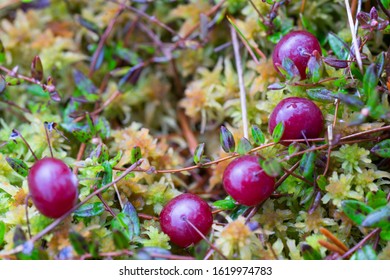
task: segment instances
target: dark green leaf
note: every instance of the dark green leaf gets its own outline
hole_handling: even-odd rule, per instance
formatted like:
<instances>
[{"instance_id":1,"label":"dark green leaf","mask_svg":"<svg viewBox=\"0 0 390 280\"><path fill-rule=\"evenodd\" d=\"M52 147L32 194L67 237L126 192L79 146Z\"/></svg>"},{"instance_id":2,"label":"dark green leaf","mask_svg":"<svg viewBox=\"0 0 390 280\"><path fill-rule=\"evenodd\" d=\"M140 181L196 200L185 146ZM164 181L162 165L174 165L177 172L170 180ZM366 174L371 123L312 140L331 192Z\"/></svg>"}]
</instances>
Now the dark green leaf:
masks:
<instances>
[{"instance_id":1,"label":"dark green leaf","mask_svg":"<svg viewBox=\"0 0 390 280\"><path fill-rule=\"evenodd\" d=\"M86 116L86 118L90 133L93 135L97 135L96 134L95 126L92 119L91 118L89 113L87 111Z\"/></svg>"},{"instance_id":2,"label":"dark green leaf","mask_svg":"<svg viewBox=\"0 0 390 280\"><path fill-rule=\"evenodd\" d=\"M284 132L284 124L281 122L277 124L272 133L272 137L275 143L278 143L282 137Z\"/></svg>"},{"instance_id":3,"label":"dark green leaf","mask_svg":"<svg viewBox=\"0 0 390 280\"><path fill-rule=\"evenodd\" d=\"M356 251L351 257L350 259L353 260L377 260L377 255L375 251L372 246L373 245L366 245Z\"/></svg>"},{"instance_id":4,"label":"dark green leaf","mask_svg":"<svg viewBox=\"0 0 390 280\"><path fill-rule=\"evenodd\" d=\"M133 164L135 163L142 158L142 154L141 150L139 146L136 146L132 148L131 152L130 163Z\"/></svg>"},{"instance_id":5,"label":"dark green leaf","mask_svg":"<svg viewBox=\"0 0 390 280\"><path fill-rule=\"evenodd\" d=\"M261 166L264 171L267 174L272 177L276 177L280 175L282 171L282 167L281 165L277 159L269 159L265 160L261 160Z\"/></svg>"},{"instance_id":6,"label":"dark green leaf","mask_svg":"<svg viewBox=\"0 0 390 280\"><path fill-rule=\"evenodd\" d=\"M220 131L220 143L223 150L227 153L231 153L235 151L235 141L233 135L225 126L221 126Z\"/></svg>"},{"instance_id":7,"label":"dark green leaf","mask_svg":"<svg viewBox=\"0 0 390 280\"><path fill-rule=\"evenodd\" d=\"M24 177L27 177L29 170L29 169L26 163L23 161L19 159L14 158L6 157L6 160L8 164L12 167L12 169L20 175Z\"/></svg>"},{"instance_id":8,"label":"dark green leaf","mask_svg":"<svg viewBox=\"0 0 390 280\"><path fill-rule=\"evenodd\" d=\"M382 52L376 57L376 72L378 77L380 77L384 69L385 61L385 54L386 53Z\"/></svg>"},{"instance_id":9,"label":"dark green leaf","mask_svg":"<svg viewBox=\"0 0 390 280\"><path fill-rule=\"evenodd\" d=\"M300 79L300 73L298 69L294 63L290 58L286 57L285 57L282 62L282 66L277 68L279 68L280 71L282 67L285 73L282 72L282 74L285 74L287 80L290 80L294 78L298 80Z\"/></svg>"},{"instance_id":10,"label":"dark green leaf","mask_svg":"<svg viewBox=\"0 0 390 280\"><path fill-rule=\"evenodd\" d=\"M322 71L323 69L321 60L314 55L310 57L307 65L306 72L309 79L310 77L311 82L316 83L319 81L322 75Z\"/></svg>"},{"instance_id":11,"label":"dark green leaf","mask_svg":"<svg viewBox=\"0 0 390 280\"><path fill-rule=\"evenodd\" d=\"M342 60L346 60L349 54L349 48L347 44L340 38L335 34L331 32L328 34L328 38L329 44L334 53L338 58Z\"/></svg>"},{"instance_id":12,"label":"dark green leaf","mask_svg":"<svg viewBox=\"0 0 390 280\"><path fill-rule=\"evenodd\" d=\"M7 84L3 76L1 74L0 77L0 94L4 92L6 88Z\"/></svg>"},{"instance_id":13,"label":"dark green leaf","mask_svg":"<svg viewBox=\"0 0 390 280\"><path fill-rule=\"evenodd\" d=\"M112 182L113 170L113 169L109 161L106 161L102 163L102 167L104 168L103 176L102 177L101 186L104 186Z\"/></svg>"},{"instance_id":14,"label":"dark green leaf","mask_svg":"<svg viewBox=\"0 0 390 280\"><path fill-rule=\"evenodd\" d=\"M72 131L72 133L76 138L79 141L85 143L89 141L93 136L91 132L83 130L76 130Z\"/></svg>"},{"instance_id":15,"label":"dark green leaf","mask_svg":"<svg viewBox=\"0 0 390 280\"><path fill-rule=\"evenodd\" d=\"M389 204L370 213L364 220L361 225L365 227L388 227L390 224L390 204Z\"/></svg>"},{"instance_id":16,"label":"dark green leaf","mask_svg":"<svg viewBox=\"0 0 390 280\"><path fill-rule=\"evenodd\" d=\"M100 137L104 139L105 138L109 138L110 136L111 130L110 125L106 118L102 117L99 117L97 122L95 125L95 130L98 134L99 132Z\"/></svg>"},{"instance_id":17,"label":"dark green leaf","mask_svg":"<svg viewBox=\"0 0 390 280\"><path fill-rule=\"evenodd\" d=\"M374 109L379 103L379 96L376 90L376 86L378 85L378 76L376 70L376 66L375 64L371 64L367 69L365 75L364 73L363 82L363 92L364 94L367 98L367 105L370 109Z\"/></svg>"},{"instance_id":18,"label":"dark green leaf","mask_svg":"<svg viewBox=\"0 0 390 280\"><path fill-rule=\"evenodd\" d=\"M44 71L43 73L43 68L41 60L39 56L35 56L32 62L31 67L31 77L38 81L42 81L43 79Z\"/></svg>"},{"instance_id":19,"label":"dark green leaf","mask_svg":"<svg viewBox=\"0 0 390 280\"><path fill-rule=\"evenodd\" d=\"M69 234L69 239L74 249L78 255L82 255L89 252L89 248L88 244L86 240L83 236L78 233L74 231L71 231Z\"/></svg>"},{"instance_id":20,"label":"dark green leaf","mask_svg":"<svg viewBox=\"0 0 390 280\"><path fill-rule=\"evenodd\" d=\"M104 206L102 202L97 202L93 203L85 204L81 206L76 210L74 211L74 215L77 217L90 217L97 216L104 212Z\"/></svg>"},{"instance_id":21,"label":"dark green leaf","mask_svg":"<svg viewBox=\"0 0 390 280\"><path fill-rule=\"evenodd\" d=\"M231 213L230 216L233 219L231 220L236 220L239 216L243 215L250 207L248 206L240 205L234 209Z\"/></svg>"},{"instance_id":22,"label":"dark green leaf","mask_svg":"<svg viewBox=\"0 0 390 280\"><path fill-rule=\"evenodd\" d=\"M338 92L337 97L340 101L340 102L345 104L352 109L356 111L357 111L361 110L364 106L364 103L359 97L352 95L340 93L339 94Z\"/></svg>"},{"instance_id":23,"label":"dark green leaf","mask_svg":"<svg viewBox=\"0 0 390 280\"><path fill-rule=\"evenodd\" d=\"M204 151L205 143L200 143L202 144L199 144L196 148L194 152L193 159L194 163L197 164L199 163L204 153Z\"/></svg>"},{"instance_id":24,"label":"dark green leaf","mask_svg":"<svg viewBox=\"0 0 390 280\"><path fill-rule=\"evenodd\" d=\"M328 185L326 177L323 175L319 175L317 178L317 186L323 191L327 190L326 189L327 183Z\"/></svg>"},{"instance_id":25,"label":"dark green leaf","mask_svg":"<svg viewBox=\"0 0 390 280\"><path fill-rule=\"evenodd\" d=\"M5 60L5 49L3 44L1 40L0 41L0 63L3 63Z\"/></svg>"},{"instance_id":26,"label":"dark green leaf","mask_svg":"<svg viewBox=\"0 0 390 280\"><path fill-rule=\"evenodd\" d=\"M0 221L0 248L4 240L4 238L6 231L6 226L4 222L2 221Z\"/></svg>"},{"instance_id":27,"label":"dark green leaf","mask_svg":"<svg viewBox=\"0 0 390 280\"><path fill-rule=\"evenodd\" d=\"M113 239L116 249L122 250L128 248L129 246L129 242L130 240L128 238L122 231L118 230L113 230Z\"/></svg>"},{"instance_id":28,"label":"dark green leaf","mask_svg":"<svg viewBox=\"0 0 390 280\"><path fill-rule=\"evenodd\" d=\"M245 155L246 154L252 149L252 145L250 144L249 140L244 137L242 137L239 142L237 148L237 153L241 155Z\"/></svg>"},{"instance_id":29,"label":"dark green leaf","mask_svg":"<svg viewBox=\"0 0 390 280\"><path fill-rule=\"evenodd\" d=\"M312 88L314 89L309 89L306 91L309 96L311 99L319 102L332 103L336 100L337 96L333 94L333 92L325 88Z\"/></svg>"},{"instance_id":30,"label":"dark green leaf","mask_svg":"<svg viewBox=\"0 0 390 280\"><path fill-rule=\"evenodd\" d=\"M316 155L314 151L313 152L305 153L302 158L300 165L300 170L303 177L311 181L313 178L314 171L315 165Z\"/></svg>"},{"instance_id":31,"label":"dark green leaf","mask_svg":"<svg viewBox=\"0 0 390 280\"><path fill-rule=\"evenodd\" d=\"M265 143L265 137L263 133L260 128L256 125L252 125L251 130L252 136L254 141L256 145L260 145Z\"/></svg>"},{"instance_id":32,"label":"dark green leaf","mask_svg":"<svg viewBox=\"0 0 390 280\"><path fill-rule=\"evenodd\" d=\"M381 157L388 158L390 158L390 139L387 139L383 141L374 146L370 151Z\"/></svg>"},{"instance_id":33,"label":"dark green leaf","mask_svg":"<svg viewBox=\"0 0 390 280\"><path fill-rule=\"evenodd\" d=\"M86 77L83 73L76 69L74 69L73 72L74 83L77 87L82 93L82 95L85 95L87 93L92 94L96 94L98 91L98 89L89 78Z\"/></svg>"},{"instance_id":34,"label":"dark green leaf","mask_svg":"<svg viewBox=\"0 0 390 280\"><path fill-rule=\"evenodd\" d=\"M366 198L368 206L373 207L371 208L376 209L386 205L387 203L387 199L386 194L383 190L379 190L375 192L370 192L368 193Z\"/></svg>"},{"instance_id":35,"label":"dark green leaf","mask_svg":"<svg viewBox=\"0 0 390 280\"><path fill-rule=\"evenodd\" d=\"M369 214L374 211L373 210L373 209L362 202L354 200L345 200L344 202L343 200L341 205L344 212L350 219L358 225L361 225L362 223L368 215Z\"/></svg>"},{"instance_id":36,"label":"dark green leaf","mask_svg":"<svg viewBox=\"0 0 390 280\"><path fill-rule=\"evenodd\" d=\"M298 143L294 142L290 144L288 148L288 151L289 155L292 155L299 151L300 147Z\"/></svg>"},{"instance_id":37,"label":"dark green leaf","mask_svg":"<svg viewBox=\"0 0 390 280\"><path fill-rule=\"evenodd\" d=\"M388 227L387 227L381 230L380 235L381 239L383 239L385 241L390 241L390 226Z\"/></svg>"},{"instance_id":38,"label":"dark green leaf","mask_svg":"<svg viewBox=\"0 0 390 280\"><path fill-rule=\"evenodd\" d=\"M301 246L301 250L304 260L322 260L322 257L320 253L309 245L305 243L304 242Z\"/></svg>"},{"instance_id":39,"label":"dark green leaf","mask_svg":"<svg viewBox=\"0 0 390 280\"><path fill-rule=\"evenodd\" d=\"M121 231L128 239L128 240L132 240L134 236L138 236L140 233L140 225L138 216L136 211L133 205L129 202L127 202L124 207L121 213L120 213L112 220L111 225L112 229Z\"/></svg>"},{"instance_id":40,"label":"dark green leaf","mask_svg":"<svg viewBox=\"0 0 390 280\"><path fill-rule=\"evenodd\" d=\"M227 196L225 199L216 201L213 204L216 208L224 210L231 210L235 208L236 206L235 200L230 196Z\"/></svg>"}]
</instances>

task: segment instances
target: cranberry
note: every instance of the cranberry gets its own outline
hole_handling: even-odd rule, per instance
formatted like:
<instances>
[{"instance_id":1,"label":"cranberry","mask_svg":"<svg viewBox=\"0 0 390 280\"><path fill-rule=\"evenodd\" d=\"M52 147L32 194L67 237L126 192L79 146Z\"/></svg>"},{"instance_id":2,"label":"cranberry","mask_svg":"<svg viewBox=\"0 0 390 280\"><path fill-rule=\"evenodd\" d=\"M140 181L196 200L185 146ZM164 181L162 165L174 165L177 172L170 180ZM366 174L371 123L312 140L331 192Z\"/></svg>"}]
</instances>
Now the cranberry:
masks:
<instances>
[{"instance_id":1,"label":"cranberry","mask_svg":"<svg viewBox=\"0 0 390 280\"><path fill-rule=\"evenodd\" d=\"M187 247L198 242L202 239L201 235L191 226L191 224L197 228L204 236L209 232L213 222L213 218L211 210L208 204L196 195L190 194L181 194L170 201L163 209L160 215L160 222L162 231L168 235L173 243L182 247Z\"/></svg>"},{"instance_id":2,"label":"cranberry","mask_svg":"<svg viewBox=\"0 0 390 280\"><path fill-rule=\"evenodd\" d=\"M283 37L276 45L272 55L273 59L273 63L276 70L279 71L277 65L282 65L283 59L287 57L292 60L299 71L302 80L306 78L306 69L310 56L315 50L321 53L321 48L319 43L316 37L310 33L306 31L292 31Z\"/></svg>"},{"instance_id":3,"label":"cranberry","mask_svg":"<svg viewBox=\"0 0 390 280\"><path fill-rule=\"evenodd\" d=\"M51 218L57 218L63 215L73 207L78 197L78 183L76 175L73 174L70 169L65 163L58 159L52 158L43 158L35 163L30 170L28 176L28 185L33 202L38 210L44 215Z\"/></svg>"},{"instance_id":4,"label":"cranberry","mask_svg":"<svg viewBox=\"0 0 390 280\"><path fill-rule=\"evenodd\" d=\"M309 138L315 138L319 137L323 129L324 119L321 111L316 104L305 98L295 97L291 97L283 100L275 107L269 118L269 130L271 134L278 123L281 122L284 124L284 132L281 138L282 140L293 139L291 140Z\"/></svg>"},{"instance_id":5,"label":"cranberry","mask_svg":"<svg viewBox=\"0 0 390 280\"><path fill-rule=\"evenodd\" d=\"M244 205L251 206L257 205L265 200L273 193L275 184L275 179L266 174L259 164L259 160L257 156L246 155L238 158L229 163L223 174L223 184L226 191L229 195L239 203Z\"/></svg>"}]
</instances>

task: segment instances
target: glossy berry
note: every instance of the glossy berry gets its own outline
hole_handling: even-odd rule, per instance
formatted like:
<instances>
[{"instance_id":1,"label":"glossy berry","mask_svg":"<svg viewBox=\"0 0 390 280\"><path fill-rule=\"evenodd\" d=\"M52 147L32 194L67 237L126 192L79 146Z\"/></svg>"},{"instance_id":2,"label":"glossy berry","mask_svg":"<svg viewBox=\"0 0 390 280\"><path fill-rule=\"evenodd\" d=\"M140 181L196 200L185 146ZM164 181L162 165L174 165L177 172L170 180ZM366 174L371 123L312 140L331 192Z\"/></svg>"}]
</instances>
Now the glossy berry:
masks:
<instances>
[{"instance_id":1,"label":"glossy berry","mask_svg":"<svg viewBox=\"0 0 390 280\"><path fill-rule=\"evenodd\" d=\"M52 158L43 158L35 163L31 168L28 175L28 184L30 193L34 204L39 211L44 215L51 218L57 218L63 215L73 207L78 197L78 184L77 177L72 173L70 168L65 163L58 159Z\"/></svg>"},{"instance_id":2,"label":"glossy berry","mask_svg":"<svg viewBox=\"0 0 390 280\"><path fill-rule=\"evenodd\" d=\"M316 50L321 54L321 48L319 43L316 37L310 33L306 31L293 31L284 36L276 45L272 56L275 69L279 72L277 65L282 65L283 59L287 57L292 60L299 71L302 80L306 78L306 68L311 54Z\"/></svg>"},{"instance_id":3,"label":"glossy berry","mask_svg":"<svg viewBox=\"0 0 390 280\"><path fill-rule=\"evenodd\" d=\"M181 194L170 201L163 209L160 215L160 224L163 232L169 236L171 241L177 245L183 247L187 247L198 242L203 238L201 236L186 220L193 224L205 236L210 230L213 222L213 218L211 210L208 204L196 195L190 194Z\"/></svg>"},{"instance_id":4,"label":"glossy berry","mask_svg":"<svg viewBox=\"0 0 390 280\"><path fill-rule=\"evenodd\" d=\"M272 133L276 125L281 121L284 125L284 131L281 140L294 139L315 138L319 137L323 129L324 121L322 113L315 103L305 98L295 97L291 97L283 100L275 107L269 118L269 132Z\"/></svg>"},{"instance_id":5,"label":"glossy berry","mask_svg":"<svg viewBox=\"0 0 390 280\"><path fill-rule=\"evenodd\" d=\"M273 193L275 185L275 179L266 174L259 164L259 160L257 156L246 155L233 160L226 168L223 175L223 185L227 193L240 204L251 206L257 205L265 200Z\"/></svg>"}]
</instances>

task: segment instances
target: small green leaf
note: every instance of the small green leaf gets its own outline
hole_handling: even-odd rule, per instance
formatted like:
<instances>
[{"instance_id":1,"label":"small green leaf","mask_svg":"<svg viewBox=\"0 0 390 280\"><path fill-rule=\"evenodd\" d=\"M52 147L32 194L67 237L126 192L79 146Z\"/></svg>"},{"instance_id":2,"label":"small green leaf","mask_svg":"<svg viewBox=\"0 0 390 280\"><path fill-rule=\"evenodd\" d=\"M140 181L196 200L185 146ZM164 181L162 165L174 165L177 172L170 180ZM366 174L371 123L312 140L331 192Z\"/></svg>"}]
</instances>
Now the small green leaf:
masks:
<instances>
[{"instance_id":1,"label":"small green leaf","mask_svg":"<svg viewBox=\"0 0 390 280\"><path fill-rule=\"evenodd\" d=\"M112 182L113 174L113 169L109 161L106 161L102 163L102 166L104 169L103 173L99 172L99 175L102 176L101 185L102 186L104 186Z\"/></svg>"},{"instance_id":2,"label":"small green leaf","mask_svg":"<svg viewBox=\"0 0 390 280\"><path fill-rule=\"evenodd\" d=\"M239 142L237 148L237 153L241 155L245 155L246 154L252 149L252 145L250 144L249 140L244 137L242 137Z\"/></svg>"},{"instance_id":3,"label":"small green leaf","mask_svg":"<svg viewBox=\"0 0 390 280\"><path fill-rule=\"evenodd\" d=\"M288 151L289 155L292 155L299 151L300 147L299 146L296 142L294 142L290 144L288 148Z\"/></svg>"},{"instance_id":4,"label":"small green leaf","mask_svg":"<svg viewBox=\"0 0 390 280\"><path fill-rule=\"evenodd\" d=\"M104 206L102 202L97 202L93 203L85 204L81 206L76 210L74 212L74 216L78 217L82 217L82 218L86 217L90 217L97 216L104 212Z\"/></svg>"},{"instance_id":5,"label":"small green leaf","mask_svg":"<svg viewBox=\"0 0 390 280\"><path fill-rule=\"evenodd\" d=\"M378 258L376 253L372 246L373 245L366 245L356 251L351 257L350 260L377 260L377 258Z\"/></svg>"},{"instance_id":6,"label":"small green leaf","mask_svg":"<svg viewBox=\"0 0 390 280\"><path fill-rule=\"evenodd\" d=\"M3 63L5 60L5 49L3 44L1 40L0 41L0 63Z\"/></svg>"},{"instance_id":7,"label":"small green leaf","mask_svg":"<svg viewBox=\"0 0 390 280\"><path fill-rule=\"evenodd\" d=\"M371 212L373 212L373 209L362 202L354 200L345 200L344 202L343 200L341 205L344 212L350 219L358 225L361 225L362 223Z\"/></svg>"},{"instance_id":8,"label":"small green leaf","mask_svg":"<svg viewBox=\"0 0 390 280\"><path fill-rule=\"evenodd\" d=\"M139 146L134 146L131 151L130 162L132 164L136 163L136 162L142 158L142 154L141 150Z\"/></svg>"},{"instance_id":9,"label":"small green leaf","mask_svg":"<svg viewBox=\"0 0 390 280\"><path fill-rule=\"evenodd\" d=\"M252 136L254 141L256 145L260 145L265 143L265 137L263 133L260 128L256 125L252 125L251 130Z\"/></svg>"},{"instance_id":10,"label":"small green leaf","mask_svg":"<svg viewBox=\"0 0 390 280\"><path fill-rule=\"evenodd\" d=\"M4 222L2 221L0 221L0 248L3 242L4 242L4 238L6 231L6 226Z\"/></svg>"},{"instance_id":11,"label":"small green leaf","mask_svg":"<svg viewBox=\"0 0 390 280\"><path fill-rule=\"evenodd\" d=\"M122 151L118 151L118 152L115 157L109 160L109 164L110 164L112 168L116 166L119 162L122 157L123 154ZM108 160L108 150L103 150L102 154L102 158ZM106 145L105 147L104 145L105 149L107 149ZM107 153L107 156L104 154Z\"/></svg>"},{"instance_id":12,"label":"small green leaf","mask_svg":"<svg viewBox=\"0 0 390 280\"><path fill-rule=\"evenodd\" d=\"M126 236L128 240L133 240L134 236L138 236L140 233L140 225L138 216L136 211L133 205L129 202L127 202L124 207L121 213L120 213L112 220L111 225L112 230L116 230L120 231Z\"/></svg>"},{"instance_id":13,"label":"small green leaf","mask_svg":"<svg viewBox=\"0 0 390 280\"><path fill-rule=\"evenodd\" d=\"M348 56L350 51L348 45L339 37L335 34L331 32L328 34L328 38L329 44L334 53L339 59L346 60Z\"/></svg>"},{"instance_id":14,"label":"small green leaf","mask_svg":"<svg viewBox=\"0 0 390 280\"><path fill-rule=\"evenodd\" d=\"M369 192L366 197L367 204L374 209L376 209L386 205L387 203L387 199L386 194L383 190L379 190L375 192Z\"/></svg>"},{"instance_id":15,"label":"small green leaf","mask_svg":"<svg viewBox=\"0 0 390 280\"><path fill-rule=\"evenodd\" d=\"M376 210L368 215L367 216L364 220L361 225L365 227L388 227L390 224L390 204Z\"/></svg>"},{"instance_id":16,"label":"small green leaf","mask_svg":"<svg viewBox=\"0 0 390 280\"><path fill-rule=\"evenodd\" d=\"M223 150L227 153L231 153L235 151L235 141L233 135L226 127L222 125L220 129L220 143Z\"/></svg>"},{"instance_id":17,"label":"small green leaf","mask_svg":"<svg viewBox=\"0 0 390 280\"><path fill-rule=\"evenodd\" d=\"M384 240L385 241L390 241L390 225L389 227L383 228L382 229L380 233L380 238Z\"/></svg>"},{"instance_id":18,"label":"small green leaf","mask_svg":"<svg viewBox=\"0 0 390 280\"><path fill-rule=\"evenodd\" d=\"M78 233L74 231L71 231L69 234L69 239L74 249L78 255L82 255L89 252L89 248L88 244L86 240L83 236Z\"/></svg>"},{"instance_id":19,"label":"small green leaf","mask_svg":"<svg viewBox=\"0 0 390 280\"><path fill-rule=\"evenodd\" d=\"M300 78L300 73L297 67L291 59L287 57L283 58L283 59L281 67L277 67L279 68L279 70L283 69L287 80L297 79L298 81ZM283 75L283 72L282 73Z\"/></svg>"},{"instance_id":20,"label":"small green leaf","mask_svg":"<svg viewBox=\"0 0 390 280\"><path fill-rule=\"evenodd\" d=\"M309 89L306 91L308 95L311 99L319 102L328 103L332 103L336 100L337 96L333 94L333 92L325 88L320 87L322 88L317 88Z\"/></svg>"},{"instance_id":21,"label":"small green leaf","mask_svg":"<svg viewBox=\"0 0 390 280\"><path fill-rule=\"evenodd\" d=\"M315 56L311 56L309 59L307 66L306 71L308 78L310 78L311 82L316 83L319 81L322 75L322 71L323 69L321 60L319 59Z\"/></svg>"},{"instance_id":22,"label":"small green leaf","mask_svg":"<svg viewBox=\"0 0 390 280\"><path fill-rule=\"evenodd\" d=\"M284 124L281 122L277 124L272 133L272 137L275 143L278 143L282 137L284 132Z\"/></svg>"},{"instance_id":23,"label":"small green leaf","mask_svg":"<svg viewBox=\"0 0 390 280\"><path fill-rule=\"evenodd\" d=\"M323 191L327 190L326 189L327 183L328 185L326 177L323 175L319 175L317 178L317 184L319 188Z\"/></svg>"},{"instance_id":24,"label":"small green leaf","mask_svg":"<svg viewBox=\"0 0 390 280\"><path fill-rule=\"evenodd\" d=\"M313 178L314 171L315 165L316 155L314 151L313 152L305 153L302 158L300 165L300 170L303 177L309 180L312 180Z\"/></svg>"},{"instance_id":25,"label":"small green leaf","mask_svg":"<svg viewBox=\"0 0 390 280\"><path fill-rule=\"evenodd\" d=\"M93 136L91 132L83 130L79 129L81 130L73 130L72 133L76 138L79 141L83 143L85 143L89 141Z\"/></svg>"},{"instance_id":26,"label":"small green leaf","mask_svg":"<svg viewBox=\"0 0 390 280\"><path fill-rule=\"evenodd\" d=\"M42 81L43 79L44 71L43 73L43 68L41 60L39 56L35 56L32 62L31 67L31 77L38 81Z\"/></svg>"},{"instance_id":27,"label":"small green leaf","mask_svg":"<svg viewBox=\"0 0 390 280\"><path fill-rule=\"evenodd\" d=\"M304 242L301 246L301 250L304 260L322 260L322 257L320 253L309 245L305 243Z\"/></svg>"},{"instance_id":28,"label":"small green leaf","mask_svg":"<svg viewBox=\"0 0 390 280\"><path fill-rule=\"evenodd\" d=\"M216 201L213 204L216 208L224 210L231 210L235 208L237 206L235 201L231 196L227 196L225 199Z\"/></svg>"},{"instance_id":29,"label":"small green leaf","mask_svg":"<svg viewBox=\"0 0 390 280\"><path fill-rule=\"evenodd\" d=\"M6 160L8 164L12 167L12 169L20 175L24 177L27 177L29 170L29 169L26 163L23 161L19 159L14 158L6 157Z\"/></svg>"},{"instance_id":30,"label":"small green leaf","mask_svg":"<svg viewBox=\"0 0 390 280\"><path fill-rule=\"evenodd\" d=\"M130 240L128 238L122 231L118 230L113 230L113 238L114 244L117 249L121 250L125 249L129 247L129 242Z\"/></svg>"},{"instance_id":31,"label":"small green leaf","mask_svg":"<svg viewBox=\"0 0 390 280\"><path fill-rule=\"evenodd\" d=\"M195 164L198 164L203 156L204 152L205 143L200 143L202 144L199 144L196 148L194 152L193 159L193 160Z\"/></svg>"},{"instance_id":32,"label":"small green leaf","mask_svg":"<svg viewBox=\"0 0 390 280\"><path fill-rule=\"evenodd\" d=\"M379 96L376 90L376 86L378 85L378 78L379 78L376 71L376 66L375 64L371 64L367 69L365 75L364 73L363 82L363 92L364 94L367 98L367 105L370 109L374 109L379 103Z\"/></svg>"},{"instance_id":33,"label":"small green leaf","mask_svg":"<svg viewBox=\"0 0 390 280\"><path fill-rule=\"evenodd\" d=\"M91 118L89 113L87 111L86 116L86 118L90 133L93 135L96 135L96 131L95 126L92 119Z\"/></svg>"},{"instance_id":34,"label":"small green leaf","mask_svg":"<svg viewBox=\"0 0 390 280\"><path fill-rule=\"evenodd\" d=\"M240 205L234 209L231 213L230 216L232 220L236 220L239 216L243 215L249 208L249 206L241 205Z\"/></svg>"},{"instance_id":35,"label":"small green leaf","mask_svg":"<svg viewBox=\"0 0 390 280\"><path fill-rule=\"evenodd\" d=\"M3 76L1 74L0 77L0 94L4 92L6 88L7 84Z\"/></svg>"},{"instance_id":36,"label":"small green leaf","mask_svg":"<svg viewBox=\"0 0 390 280\"><path fill-rule=\"evenodd\" d=\"M261 166L265 173L272 177L276 177L280 175L282 171L282 167L278 160L274 159L269 159L265 160L261 160L260 162Z\"/></svg>"},{"instance_id":37,"label":"small green leaf","mask_svg":"<svg viewBox=\"0 0 390 280\"><path fill-rule=\"evenodd\" d=\"M370 151L381 157L386 158L390 158L390 139L387 139L383 141L374 146Z\"/></svg>"}]
</instances>

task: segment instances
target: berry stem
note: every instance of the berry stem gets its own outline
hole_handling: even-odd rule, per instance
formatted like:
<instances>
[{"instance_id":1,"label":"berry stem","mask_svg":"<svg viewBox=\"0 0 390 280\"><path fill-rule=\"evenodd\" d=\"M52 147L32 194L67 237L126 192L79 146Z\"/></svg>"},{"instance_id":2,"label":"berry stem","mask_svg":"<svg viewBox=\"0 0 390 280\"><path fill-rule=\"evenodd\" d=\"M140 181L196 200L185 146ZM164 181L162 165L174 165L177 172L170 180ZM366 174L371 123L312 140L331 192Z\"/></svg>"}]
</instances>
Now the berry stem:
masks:
<instances>
[{"instance_id":1,"label":"berry stem","mask_svg":"<svg viewBox=\"0 0 390 280\"><path fill-rule=\"evenodd\" d=\"M193 224L185 217L183 217L183 220L188 224L204 239L214 251L218 253L223 259L227 260L227 258L215 245L211 243L203 233Z\"/></svg>"},{"instance_id":2,"label":"berry stem","mask_svg":"<svg viewBox=\"0 0 390 280\"><path fill-rule=\"evenodd\" d=\"M38 159L31 147L26 140L18 130L14 129L13 128L13 132L17 133L18 135L26 145L27 147L30 151L31 152L33 157L34 157L35 161L38 161Z\"/></svg>"},{"instance_id":3,"label":"berry stem","mask_svg":"<svg viewBox=\"0 0 390 280\"><path fill-rule=\"evenodd\" d=\"M47 122L44 123L45 132L49 148L50 152L52 158L54 158L54 157L51 144L49 135L48 131Z\"/></svg>"}]
</instances>

